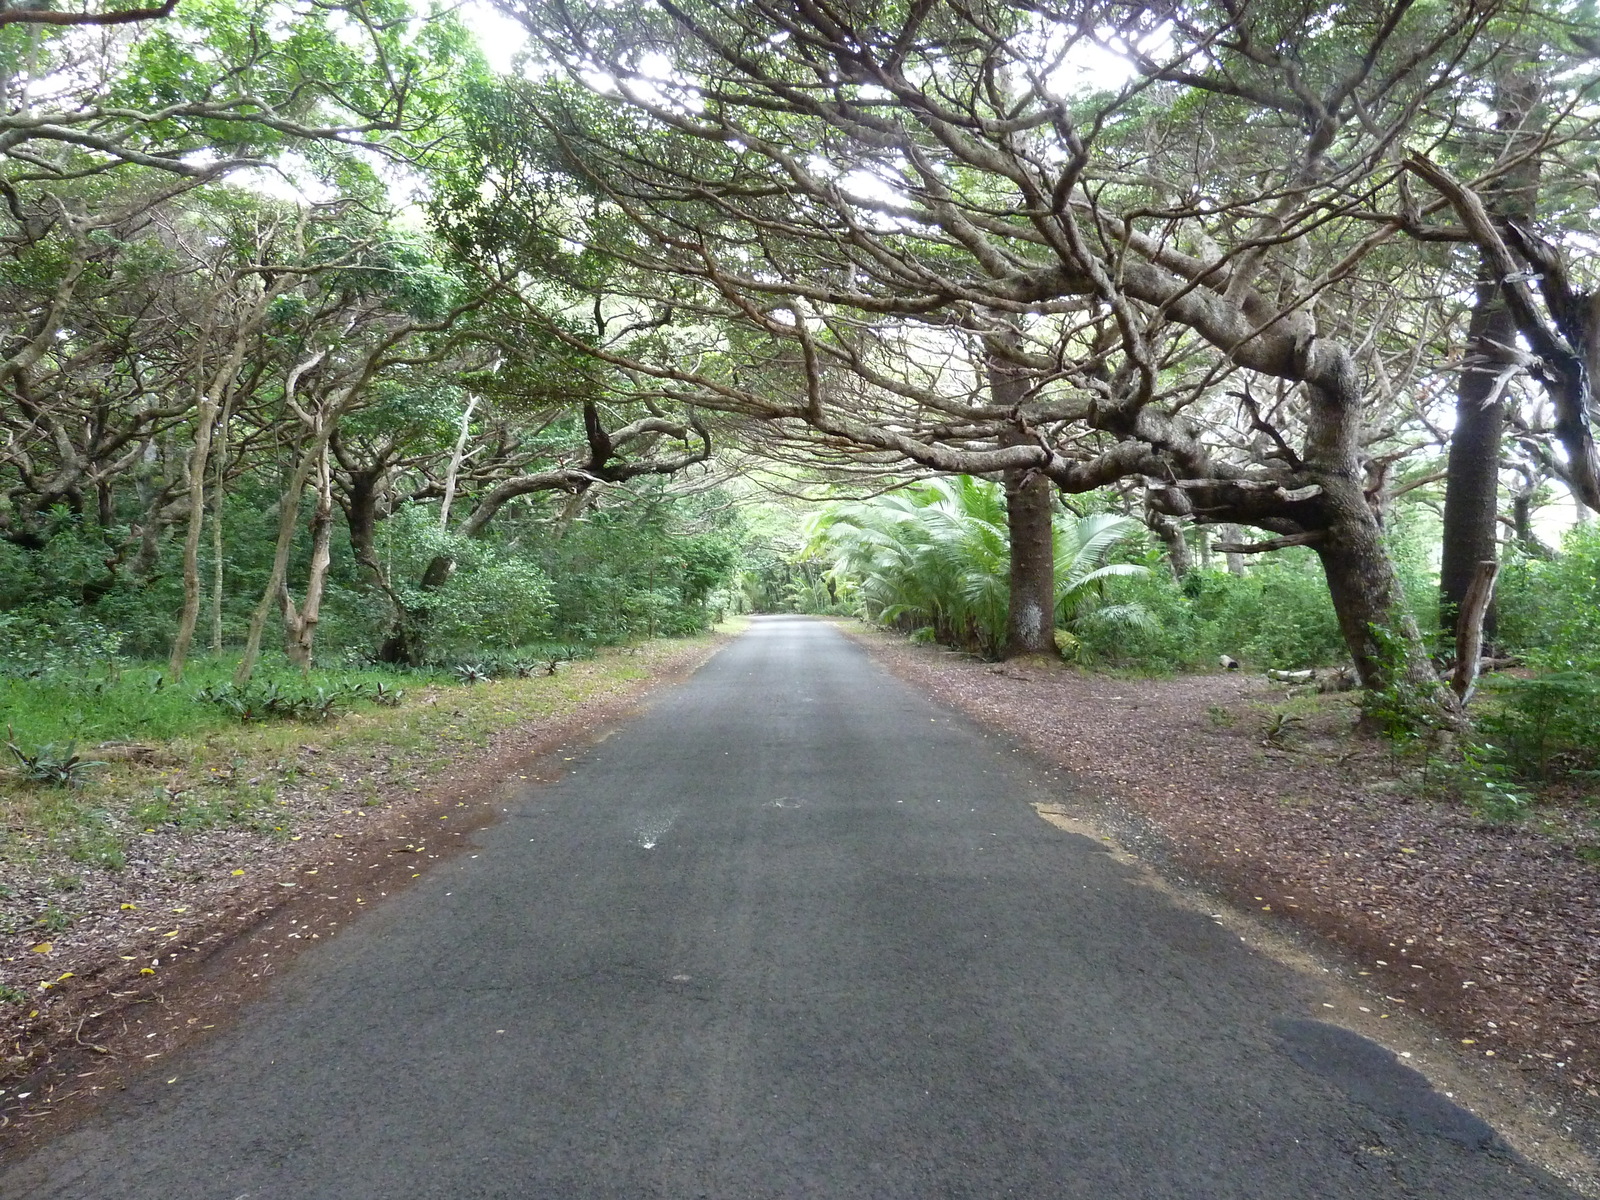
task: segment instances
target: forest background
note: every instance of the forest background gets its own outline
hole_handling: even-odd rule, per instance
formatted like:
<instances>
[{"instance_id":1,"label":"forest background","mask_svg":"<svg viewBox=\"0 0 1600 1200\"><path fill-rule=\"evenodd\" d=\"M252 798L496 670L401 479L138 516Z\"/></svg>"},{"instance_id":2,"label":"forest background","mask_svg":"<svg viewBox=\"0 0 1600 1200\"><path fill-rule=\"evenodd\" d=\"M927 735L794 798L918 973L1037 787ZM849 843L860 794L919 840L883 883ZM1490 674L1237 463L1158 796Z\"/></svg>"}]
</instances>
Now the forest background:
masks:
<instances>
[{"instance_id":1,"label":"forest background","mask_svg":"<svg viewBox=\"0 0 1600 1200\"><path fill-rule=\"evenodd\" d=\"M1390 0L1356 4L669 6L501 3L494 18L403 4L195 1L155 8L45 7L0 11L0 428L0 705L22 777L71 783L79 743L171 737L218 720L311 717L391 700L399 680L530 675L612 643L697 631L732 611L854 612L992 658L1041 655L1134 671L1347 665L1369 727L1470 758L1478 778L1585 786L1596 763L1600 471L1593 444L1600 316L1593 280L1597 26L1589 4ZM1479 662L1509 668L1469 710ZM522 48L486 60L473 25Z\"/></svg>"}]
</instances>

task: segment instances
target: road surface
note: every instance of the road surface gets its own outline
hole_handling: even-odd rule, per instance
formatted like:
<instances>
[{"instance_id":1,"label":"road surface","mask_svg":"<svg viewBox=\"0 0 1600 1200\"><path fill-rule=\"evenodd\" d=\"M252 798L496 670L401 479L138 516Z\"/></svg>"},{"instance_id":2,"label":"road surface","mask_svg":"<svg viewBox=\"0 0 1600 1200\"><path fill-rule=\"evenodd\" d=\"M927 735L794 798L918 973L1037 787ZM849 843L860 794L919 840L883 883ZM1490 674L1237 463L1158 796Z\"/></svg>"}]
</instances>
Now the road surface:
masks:
<instances>
[{"instance_id":1,"label":"road surface","mask_svg":"<svg viewBox=\"0 0 1600 1200\"><path fill-rule=\"evenodd\" d=\"M1021 757L890 676L824 622L768 617L613 736L584 752L559 784L530 788L474 848L298 960L231 1028L165 1062L90 1120L0 1173L5 1200L398 1200L496 1198L996 1197L1520 1200L1574 1195L1506 1150L1485 1127L1372 1043L1319 1021L1314 985L1148 885L1094 842L1044 824L1029 803L1062 799Z\"/></svg>"}]
</instances>

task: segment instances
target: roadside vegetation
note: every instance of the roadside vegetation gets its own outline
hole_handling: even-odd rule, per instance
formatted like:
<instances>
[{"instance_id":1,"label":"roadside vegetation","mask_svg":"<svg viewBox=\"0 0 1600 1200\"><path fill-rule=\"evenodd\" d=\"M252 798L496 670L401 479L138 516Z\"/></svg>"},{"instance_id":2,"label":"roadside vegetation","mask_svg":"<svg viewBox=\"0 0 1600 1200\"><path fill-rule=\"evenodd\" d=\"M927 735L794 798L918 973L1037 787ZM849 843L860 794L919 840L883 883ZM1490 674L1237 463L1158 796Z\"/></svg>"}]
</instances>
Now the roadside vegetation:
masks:
<instances>
[{"instance_id":1,"label":"roadside vegetation","mask_svg":"<svg viewBox=\"0 0 1600 1200\"><path fill-rule=\"evenodd\" d=\"M1292 745L1299 722L1325 711L1344 712L1351 731L1359 720L1390 743L1392 762L1427 800L1464 801L1489 820L1515 819L1546 792L1564 804L1578 798L1594 809L1593 827L1600 830L1600 526L1574 524L1555 546L1532 553L1508 538L1486 673L1478 684L1469 724L1430 722L1414 697L1379 688L1353 698L1343 638L1314 555L1292 548L1252 562L1212 549L1205 531L1194 531L1179 562L1118 495L1090 496L1082 512L1055 510L1055 643L1062 659L1085 669L1143 676L1226 669L1276 673L1301 694L1275 716L1274 744ZM834 503L808 521L809 538L754 591L796 611L851 615L993 661L1005 658L1008 558L1004 498L999 484L963 478L915 485L866 501ZM1440 629L1437 562L1440 525L1426 493L1397 511L1389 535L1418 627L1434 631L1427 644L1443 663L1453 648Z\"/></svg>"}]
</instances>

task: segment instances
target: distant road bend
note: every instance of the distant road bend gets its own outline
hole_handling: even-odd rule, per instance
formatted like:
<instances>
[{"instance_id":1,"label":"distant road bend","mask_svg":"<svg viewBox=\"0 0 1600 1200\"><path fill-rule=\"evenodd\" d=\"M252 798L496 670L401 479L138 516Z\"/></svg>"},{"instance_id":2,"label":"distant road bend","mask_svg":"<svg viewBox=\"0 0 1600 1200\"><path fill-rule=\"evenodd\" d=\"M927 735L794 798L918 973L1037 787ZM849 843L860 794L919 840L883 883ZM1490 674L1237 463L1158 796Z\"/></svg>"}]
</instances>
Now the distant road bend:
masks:
<instances>
[{"instance_id":1,"label":"distant road bend","mask_svg":"<svg viewBox=\"0 0 1600 1200\"><path fill-rule=\"evenodd\" d=\"M476 847L304 956L230 1029L187 1051L27 1160L0 1165L4 1200L420 1200L424 1198L987 1198L1552 1200L1576 1194L1504 1149L1492 1132L1369 1041L1317 1020L1316 985L1254 952L1203 914L1182 908L1093 843L1041 823L1028 802L1059 799L1019 756L885 673L826 622L765 617L694 676L581 757L561 783L531 788Z\"/></svg>"}]
</instances>

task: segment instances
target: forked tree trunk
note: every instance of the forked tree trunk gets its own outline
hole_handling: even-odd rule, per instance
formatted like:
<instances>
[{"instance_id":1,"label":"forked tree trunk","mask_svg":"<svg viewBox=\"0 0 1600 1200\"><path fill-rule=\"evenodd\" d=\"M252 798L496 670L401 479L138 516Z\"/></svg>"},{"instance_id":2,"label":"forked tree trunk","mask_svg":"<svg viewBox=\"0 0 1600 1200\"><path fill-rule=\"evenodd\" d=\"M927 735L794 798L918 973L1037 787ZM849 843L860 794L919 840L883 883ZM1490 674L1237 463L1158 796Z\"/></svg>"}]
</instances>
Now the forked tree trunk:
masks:
<instances>
[{"instance_id":1,"label":"forked tree trunk","mask_svg":"<svg viewBox=\"0 0 1600 1200\"><path fill-rule=\"evenodd\" d=\"M311 444L303 450L286 486L279 508L279 520L273 561L267 583L253 613L242 658L234 676L234 683L241 687L249 682L259 658L261 643L267 621L274 607L280 604L287 573L288 563L298 522L302 494L320 457L326 441L326 431L313 435Z\"/></svg>"}]
</instances>

